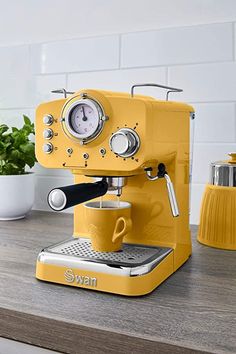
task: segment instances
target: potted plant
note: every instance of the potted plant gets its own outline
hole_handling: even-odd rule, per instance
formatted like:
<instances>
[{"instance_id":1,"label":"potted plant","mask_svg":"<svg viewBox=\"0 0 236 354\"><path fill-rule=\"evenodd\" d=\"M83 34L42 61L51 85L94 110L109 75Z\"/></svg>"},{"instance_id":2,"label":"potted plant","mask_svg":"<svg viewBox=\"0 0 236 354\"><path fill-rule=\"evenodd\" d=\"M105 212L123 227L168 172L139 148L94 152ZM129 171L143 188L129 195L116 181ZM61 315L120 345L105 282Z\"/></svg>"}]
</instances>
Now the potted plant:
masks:
<instances>
[{"instance_id":1,"label":"potted plant","mask_svg":"<svg viewBox=\"0 0 236 354\"><path fill-rule=\"evenodd\" d=\"M26 171L26 167L32 168L36 162L35 151L35 144L30 139L30 135L35 134L34 125L27 116L24 115L24 126L20 129L13 127L11 129L5 124L0 125L0 220L13 220L23 218L32 208L34 201L34 173Z\"/></svg>"}]
</instances>

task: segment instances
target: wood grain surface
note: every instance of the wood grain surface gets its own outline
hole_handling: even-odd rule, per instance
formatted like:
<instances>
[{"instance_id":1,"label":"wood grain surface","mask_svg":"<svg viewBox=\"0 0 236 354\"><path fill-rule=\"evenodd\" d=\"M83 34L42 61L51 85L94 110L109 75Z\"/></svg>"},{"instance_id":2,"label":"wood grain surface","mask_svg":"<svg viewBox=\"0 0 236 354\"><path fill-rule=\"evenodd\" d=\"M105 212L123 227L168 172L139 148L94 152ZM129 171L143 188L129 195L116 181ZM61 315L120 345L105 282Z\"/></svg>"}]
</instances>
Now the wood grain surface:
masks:
<instances>
[{"instance_id":1,"label":"wood grain surface","mask_svg":"<svg viewBox=\"0 0 236 354\"><path fill-rule=\"evenodd\" d=\"M187 263L152 293L144 297L128 298L99 292L42 282L35 279L35 261L40 250L44 247L69 237L72 232L72 215L41 212L33 212L27 219L0 223L0 336L13 339L65 353L168 353L198 353L202 352L219 353L236 353L236 253L232 251L224 251L206 247L196 243L196 227L192 227L193 243L193 255Z\"/></svg>"}]
</instances>

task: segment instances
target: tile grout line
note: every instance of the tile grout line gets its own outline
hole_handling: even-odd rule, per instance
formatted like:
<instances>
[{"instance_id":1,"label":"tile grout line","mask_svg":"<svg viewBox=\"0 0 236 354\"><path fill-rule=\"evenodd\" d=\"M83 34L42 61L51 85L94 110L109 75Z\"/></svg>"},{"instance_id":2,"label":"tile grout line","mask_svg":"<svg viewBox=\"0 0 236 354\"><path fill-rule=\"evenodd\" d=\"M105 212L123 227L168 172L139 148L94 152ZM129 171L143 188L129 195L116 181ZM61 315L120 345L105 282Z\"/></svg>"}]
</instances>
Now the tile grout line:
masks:
<instances>
[{"instance_id":1,"label":"tile grout line","mask_svg":"<svg viewBox=\"0 0 236 354\"><path fill-rule=\"evenodd\" d=\"M20 107L12 107L0 108L0 113L1 111L5 111L20 110L34 110L35 108L35 106L31 107L27 107L24 106Z\"/></svg>"},{"instance_id":2,"label":"tile grout line","mask_svg":"<svg viewBox=\"0 0 236 354\"><path fill-rule=\"evenodd\" d=\"M119 46L119 51L118 56L119 54L118 63L118 67L120 71L121 67L121 62L122 48L122 34L119 34L118 44Z\"/></svg>"},{"instance_id":3,"label":"tile grout line","mask_svg":"<svg viewBox=\"0 0 236 354\"><path fill-rule=\"evenodd\" d=\"M236 103L234 103L234 140L236 144Z\"/></svg>"},{"instance_id":4,"label":"tile grout line","mask_svg":"<svg viewBox=\"0 0 236 354\"><path fill-rule=\"evenodd\" d=\"M236 28L235 23L232 23L232 30L233 30L232 35L232 39L233 43L232 41L233 54L232 52L233 56L233 60L235 61L236 60L236 56L235 49L236 51L235 44L235 34Z\"/></svg>"},{"instance_id":5,"label":"tile grout line","mask_svg":"<svg viewBox=\"0 0 236 354\"><path fill-rule=\"evenodd\" d=\"M34 172L36 176L41 178L44 179L48 178L52 179L50 178L65 179L71 179L69 180L73 179L73 175L71 173L71 176L66 176L58 174L51 174L53 175L47 174L42 174L42 172L38 172L36 171Z\"/></svg>"},{"instance_id":6,"label":"tile grout line","mask_svg":"<svg viewBox=\"0 0 236 354\"><path fill-rule=\"evenodd\" d=\"M211 146L218 146L235 145L236 143L235 141L228 142L230 141L225 142L213 141L215 142L205 141L196 141L195 139L194 144L194 145L199 146L203 145L208 147Z\"/></svg>"},{"instance_id":7,"label":"tile grout line","mask_svg":"<svg viewBox=\"0 0 236 354\"><path fill-rule=\"evenodd\" d=\"M66 72L65 75L65 89L70 91L68 87L69 77L69 76Z\"/></svg>"},{"instance_id":8,"label":"tile grout line","mask_svg":"<svg viewBox=\"0 0 236 354\"><path fill-rule=\"evenodd\" d=\"M167 65L166 70L166 85L170 84L169 83L169 68Z\"/></svg>"},{"instance_id":9,"label":"tile grout line","mask_svg":"<svg viewBox=\"0 0 236 354\"><path fill-rule=\"evenodd\" d=\"M192 24L180 26L168 27L164 27L158 28L148 29L133 31L121 32L117 32L106 34L91 35L78 37L69 37L69 38L45 41L31 42L9 45L0 46L0 50L2 48L17 47L31 45L40 45L56 43L60 43L68 41L84 40L89 39L95 39L112 37L122 35L126 35L143 33L154 32L169 30L175 30L185 28L190 28L206 26L212 26L216 25L231 24L236 22L232 21L214 22L206 22L198 24Z\"/></svg>"},{"instance_id":10,"label":"tile grout line","mask_svg":"<svg viewBox=\"0 0 236 354\"><path fill-rule=\"evenodd\" d=\"M191 62L173 63L175 64L166 63L151 65L135 66L125 67L121 66L117 68L112 67L108 68L98 69L84 70L72 71L64 72L66 71L56 72L40 73L36 75L39 76L49 76L66 74L71 75L78 74L95 73L99 72L116 71L122 70L126 71L131 70L146 69L150 68L151 69L165 68L167 65L169 68L176 67L181 67L201 65L220 64L234 63L236 61L232 59L227 59L229 60L218 60Z\"/></svg>"}]
</instances>

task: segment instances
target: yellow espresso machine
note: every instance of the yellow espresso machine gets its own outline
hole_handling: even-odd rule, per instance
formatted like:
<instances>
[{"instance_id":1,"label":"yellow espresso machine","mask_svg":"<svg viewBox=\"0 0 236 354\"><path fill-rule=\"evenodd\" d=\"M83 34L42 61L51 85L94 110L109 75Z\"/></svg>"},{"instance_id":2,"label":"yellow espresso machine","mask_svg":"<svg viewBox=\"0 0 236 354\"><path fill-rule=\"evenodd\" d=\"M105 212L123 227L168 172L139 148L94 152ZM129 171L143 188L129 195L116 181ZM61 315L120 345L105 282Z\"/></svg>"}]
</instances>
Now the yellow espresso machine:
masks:
<instances>
[{"instance_id":1,"label":"yellow espresso machine","mask_svg":"<svg viewBox=\"0 0 236 354\"><path fill-rule=\"evenodd\" d=\"M132 86L130 93L126 93L89 89L85 89L71 94L67 98L67 93L63 88L65 98L43 103L38 106L36 114L36 152L39 163L47 168L70 169L74 176L74 185L55 189L48 194L48 202L52 209L59 211L74 205L74 230L73 237L44 249L40 253L37 260L36 277L41 280L89 289L130 296L144 295L152 291L179 268L191 256L191 238L189 224L190 150L190 121L194 118L193 107L186 104L168 100L169 93L183 90L155 84L141 84ZM102 196L103 200L119 200L131 202L133 229L124 237L122 250L115 252L97 252L92 249L83 201ZM166 100L158 100L148 96L138 95L134 92L137 86L153 86L167 89Z\"/></svg>"}]
</instances>

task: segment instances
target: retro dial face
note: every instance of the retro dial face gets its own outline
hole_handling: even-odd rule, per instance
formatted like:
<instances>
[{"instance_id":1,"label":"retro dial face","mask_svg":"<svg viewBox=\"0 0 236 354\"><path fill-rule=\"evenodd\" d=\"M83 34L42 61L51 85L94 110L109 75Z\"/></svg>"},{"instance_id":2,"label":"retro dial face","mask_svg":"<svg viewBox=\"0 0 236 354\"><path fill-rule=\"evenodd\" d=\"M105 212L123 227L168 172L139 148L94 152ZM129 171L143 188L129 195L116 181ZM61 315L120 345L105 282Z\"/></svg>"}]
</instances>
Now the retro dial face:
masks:
<instances>
[{"instance_id":1,"label":"retro dial face","mask_svg":"<svg viewBox=\"0 0 236 354\"><path fill-rule=\"evenodd\" d=\"M96 109L85 103L81 103L74 107L70 114L69 120L69 124L72 131L74 132L77 137L83 138L87 138L91 136L95 133L98 128L99 124L99 115Z\"/></svg>"}]
</instances>

